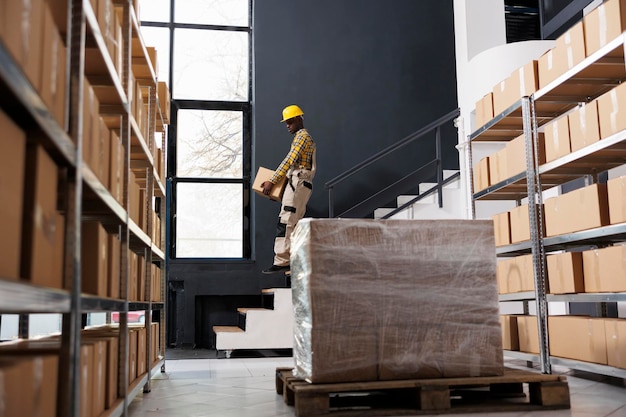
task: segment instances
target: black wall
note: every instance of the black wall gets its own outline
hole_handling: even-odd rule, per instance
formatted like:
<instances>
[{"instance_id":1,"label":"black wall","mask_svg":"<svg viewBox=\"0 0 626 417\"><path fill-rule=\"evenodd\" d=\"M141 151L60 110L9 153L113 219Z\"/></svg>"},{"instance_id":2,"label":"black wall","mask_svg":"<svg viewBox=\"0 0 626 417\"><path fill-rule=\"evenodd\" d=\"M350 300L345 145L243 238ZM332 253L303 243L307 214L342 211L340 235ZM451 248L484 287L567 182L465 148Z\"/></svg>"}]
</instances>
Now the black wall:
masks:
<instances>
[{"instance_id":1,"label":"black wall","mask_svg":"<svg viewBox=\"0 0 626 417\"><path fill-rule=\"evenodd\" d=\"M307 217L328 217L328 194L323 184L339 174L457 107L452 0L396 0L392 2L352 0L255 0L254 5L254 83L253 176L259 166L275 169L289 149L292 137L280 122L282 108L290 104L299 104L305 112L304 124L317 144L318 169ZM253 261L191 264L172 261L170 265L170 280L184 281L183 302L179 294L177 326L184 326L176 343L190 344L205 339L195 333L193 320L197 310L195 299L199 296L260 294L260 289L282 284L278 277L261 275L259 271L271 264L279 204L252 194ZM434 158L434 134L337 187L335 193L335 212L339 213L379 189ZM457 168L456 134L452 131L444 140L444 168ZM212 320L203 319L204 327Z\"/></svg>"}]
</instances>

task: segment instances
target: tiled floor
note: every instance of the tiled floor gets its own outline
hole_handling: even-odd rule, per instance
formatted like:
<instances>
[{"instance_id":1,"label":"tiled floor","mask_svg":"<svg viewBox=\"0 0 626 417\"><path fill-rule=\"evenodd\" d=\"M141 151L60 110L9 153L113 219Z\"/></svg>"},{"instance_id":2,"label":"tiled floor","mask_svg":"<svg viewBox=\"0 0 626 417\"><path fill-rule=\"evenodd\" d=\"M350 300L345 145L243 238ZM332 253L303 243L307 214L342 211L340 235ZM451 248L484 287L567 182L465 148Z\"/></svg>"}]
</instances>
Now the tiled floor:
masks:
<instances>
[{"instance_id":1,"label":"tiled floor","mask_svg":"<svg viewBox=\"0 0 626 417\"><path fill-rule=\"evenodd\" d=\"M182 359L166 360L166 373L156 373L151 384L152 391L147 394L139 394L130 405L130 417L269 417L294 416L293 407L287 406L275 391L275 368L286 366L293 366L293 358L277 358L231 359ZM520 417L524 416L549 417L626 417L626 387L599 382L605 378L583 378L572 376L573 372L563 368L555 368L553 373L565 373L568 378L572 406L570 410L531 412L488 413L487 417ZM517 361L507 361L507 366L524 368L525 362ZM454 414L477 417L486 415L482 414Z\"/></svg>"}]
</instances>

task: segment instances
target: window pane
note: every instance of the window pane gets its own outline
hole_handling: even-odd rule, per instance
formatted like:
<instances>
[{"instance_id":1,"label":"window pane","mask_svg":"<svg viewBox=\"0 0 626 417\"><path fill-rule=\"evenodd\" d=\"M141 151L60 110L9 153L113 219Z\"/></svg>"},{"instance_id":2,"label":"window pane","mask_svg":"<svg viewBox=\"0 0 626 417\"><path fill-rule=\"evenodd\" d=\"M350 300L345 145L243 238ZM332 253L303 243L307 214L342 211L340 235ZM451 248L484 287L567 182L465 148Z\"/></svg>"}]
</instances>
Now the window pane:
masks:
<instances>
[{"instance_id":1,"label":"window pane","mask_svg":"<svg viewBox=\"0 0 626 417\"><path fill-rule=\"evenodd\" d=\"M178 114L177 137L177 176L182 177L237 178L243 178L243 116L242 112L230 111L180 110Z\"/></svg>"},{"instance_id":2,"label":"window pane","mask_svg":"<svg viewBox=\"0 0 626 417\"><path fill-rule=\"evenodd\" d=\"M176 257L181 258L241 258L243 251L243 194L243 184L213 184L179 183L177 187L176 216Z\"/></svg>"},{"instance_id":3,"label":"window pane","mask_svg":"<svg viewBox=\"0 0 626 417\"><path fill-rule=\"evenodd\" d=\"M170 18L170 0L140 0L139 15L139 19L145 21L165 22L169 22Z\"/></svg>"},{"instance_id":4,"label":"window pane","mask_svg":"<svg viewBox=\"0 0 626 417\"><path fill-rule=\"evenodd\" d=\"M248 101L249 74L248 61L248 33L187 29L175 29L173 93L175 99L215 100L220 101Z\"/></svg>"},{"instance_id":5,"label":"window pane","mask_svg":"<svg viewBox=\"0 0 626 417\"><path fill-rule=\"evenodd\" d=\"M169 29L149 26L142 26L141 29L142 36L146 46L155 47L157 52L158 67L157 70L158 81L162 81L169 82L169 55L170 49Z\"/></svg>"},{"instance_id":6,"label":"window pane","mask_svg":"<svg viewBox=\"0 0 626 417\"><path fill-rule=\"evenodd\" d=\"M205 24L210 25L233 26L248 27L248 0L179 0L175 2L175 23Z\"/></svg>"}]
</instances>

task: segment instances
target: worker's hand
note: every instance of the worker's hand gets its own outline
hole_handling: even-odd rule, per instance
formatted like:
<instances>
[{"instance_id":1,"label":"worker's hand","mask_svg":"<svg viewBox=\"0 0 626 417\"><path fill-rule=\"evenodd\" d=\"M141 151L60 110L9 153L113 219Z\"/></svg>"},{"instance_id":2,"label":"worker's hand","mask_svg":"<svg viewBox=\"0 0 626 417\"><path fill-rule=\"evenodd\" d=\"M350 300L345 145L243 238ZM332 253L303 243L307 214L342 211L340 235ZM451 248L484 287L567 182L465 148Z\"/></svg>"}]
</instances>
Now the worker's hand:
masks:
<instances>
[{"instance_id":1,"label":"worker's hand","mask_svg":"<svg viewBox=\"0 0 626 417\"><path fill-rule=\"evenodd\" d=\"M263 194L265 195L269 195L274 185L273 183L269 181L266 181L262 183L261 186L263 190Z\"/></svg>"}]
</instances>

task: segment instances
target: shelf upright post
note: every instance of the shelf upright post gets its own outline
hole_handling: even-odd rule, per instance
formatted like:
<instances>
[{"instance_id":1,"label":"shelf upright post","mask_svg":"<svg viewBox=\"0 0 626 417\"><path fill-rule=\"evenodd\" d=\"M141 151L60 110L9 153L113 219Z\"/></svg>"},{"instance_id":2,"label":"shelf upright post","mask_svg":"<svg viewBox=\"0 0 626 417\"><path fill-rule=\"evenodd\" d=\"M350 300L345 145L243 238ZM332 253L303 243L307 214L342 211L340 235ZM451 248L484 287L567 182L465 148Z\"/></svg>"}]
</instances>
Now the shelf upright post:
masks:
<instances>
[{"instance_id":1,"label":"shelf upright post","mask_svg":"<svg viewBox=\"0 0 626 417\"><path fill-rule=\"evenodd\" d=\"M467 178L466 183L469 191L470 201L469 207L470 211L470 215L471 219L476 219L476 203L474 197L473 169L473 164L472 143L471 136L467 135L467 140L465 145L465 154Z\"/></svg>"},{"instance_id":2,"label":"shelf upright post","mask_svg":"<svg viewBox=\"0 0 626 417\"><path fill-rule=\"evenodd\" d=\"M80 337L82 316L81 311L81 268L80 261L82 194L82 150L83 134L82 111L84 75L84 51L86 35L86 27L83 0L68 0L68 43L69 55L68 59L69 103L68 109L69 119L69 137L73 139L76 165L68 170L66 199L65 246L64 273L64 288L70 291L70 312L63 315L62 324L61 349L59 359L59 388L57 398L57 416L80 417L80 350L81 342Z\"/></svg>"},{"instance_id":3,"label":"shelf upright post","mask_svg":"<svg viewBox=\"0 0 626 417\"><path fill-rule=\"evenodd\" d=\"M152 365L151 361L152 343L152 279L152 241L154 240L153 231L153 201L155 180L154 179L154 165L155 145L154 141L156 122L156 79L153 79L149 88L148 103L148 130L147 134L148 148L153 158L153 164L148 164L146 176L146 203L144 208L147 231L151 241L150 245L145 252L145 293L145 298L148 304L148 309L145 314L146 338L146 360L148 377L142 392L147 393L151 391L151 381Z\"/></svg>"},{"instance_id":4,"label":"shelf upright post","mask_svg":"<svg viewBox=\"0 0 626 417\"><path fill-rule=\"evenodd\" d=\"M541 365L541 373L551 374L549 355L547 320L548 311L545 288L545 253L543 244L542 193L538 171L537 127L534 103L530 97L522 97L522 112L525 141L526 161L527 170L526 172L531 246L534 270L536 311L538 323L538 335Z\"/></svg>"},{"instance_id":5,"label":"shelf upright post","mask_svg":"<svg viewBox=\"0 0 626 417\"><path fill-rule=\"evenodd\" d=\"M131 140L131 104L130 85L132 28L130 0L125 0L122 5L123 10L122 29L122 48L123 53L122 70L122 86L127 99L127 105L125 110L122 114L120 132L123 148L123 204L126 220L121 227L120 240L120 249L121 253L120 262L121 267L120 282L120 296L123 301L123 309L119 316L119 331L118 390L118 397L123 399L123 416L127 416L128 404L129 366L128 362L129 352L128 310L129 306L129 243L130 239L129 230L129 192L130 170Z\"/></svg>"}]
</instances>

